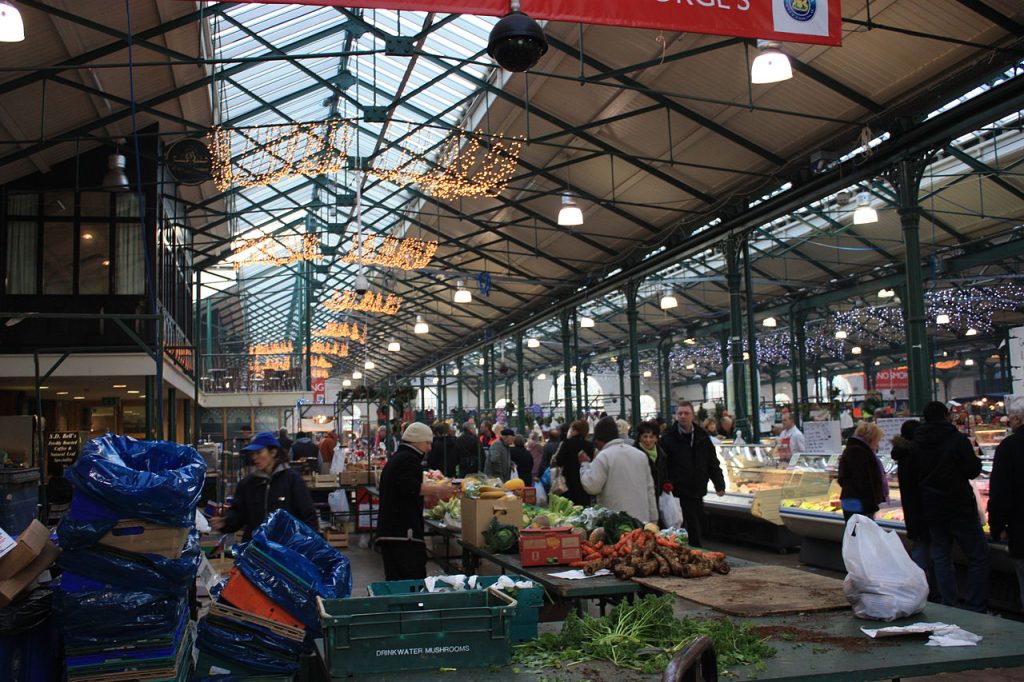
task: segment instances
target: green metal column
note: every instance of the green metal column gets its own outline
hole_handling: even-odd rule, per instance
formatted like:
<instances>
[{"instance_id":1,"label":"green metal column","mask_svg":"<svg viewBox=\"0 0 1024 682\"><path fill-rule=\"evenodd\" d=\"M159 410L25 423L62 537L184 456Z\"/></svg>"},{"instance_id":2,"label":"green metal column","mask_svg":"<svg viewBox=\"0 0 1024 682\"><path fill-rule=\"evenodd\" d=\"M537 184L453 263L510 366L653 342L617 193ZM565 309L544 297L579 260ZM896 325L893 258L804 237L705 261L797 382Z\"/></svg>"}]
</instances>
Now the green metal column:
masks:
<instances>
[{"instance_id":1,"label":"green metal column","mask_svg":"<svg viewBox=\"0 0 1024 682\"><path fill-rule=\"evenodd\" d=\"M418 420L422 423L426 421L425 388L426 390L425 376L421 374L420 379L420 407ZM369 414L367 414L367 423L369 426Z\"/></svg>"},{"instance_id":2,"label":"green metal column","mask_svg":"<svg viewBox=\"0 0 1024 682\"><path fill-rule=\"evenodd\" d=\"M147 375L144 379L144 388L145 392L144 405L144 413L146 438L152 440L155 436L155 411L154 407L155 399L155 384L154 377Z\"/></svg>"},{"instance_id":3,"label":"green metal column","mask_svg":"<svg viewBox=\"0 0 1024 682\"><path fill-rule=\"evenodd\" d=\"M192 403L185 402L185 418L189 436L186 440L191 443L198 443L200 436L200 421L199 394L203 373L201 319L201 270L196 270L195 295L189 300L194 301L193 306L194 323L191 336L193 343L193 390ZM194 406L194 410L190 409Z\"/></svg>"},{"instance_id":4,"label":"green metal column","mask_svg":"<svg viewBox=\"0 0 1024 682\"><path fill-rule=\"evenodd\" d=\"M559 403L558 388L558 378L559 376L557 371L553 371L552 376L553 398L551 407L552 409L552 416L554 416L554 410L558 407Z\"/></svg>"},{"instance_id":5,"label":"green metal column","mask_svg":"<svg viewBox=\"0 0 1024 682\"><path fill-rule=\"evenodd\" d=\"M304 272L305 292L303 326L304 350L303 358L305 369L306 382L305 391L312 391L312 324L313 266L312 261L302 261L300 271Z\"/></svg>"},{"instance_id":6,"label":"green metal column","mask_svg":"<svg viewBox=\"0 0 1024 682\"><path fill-rule=\"evenodd\" d=\"M443 367L444 366L440 365L437 368L437 387L436 391L437 403L437 411L436 420L444 420L445 416L444 394L445 392L445 381Z\"/></svg>"},{"instance_id":7,"label":"green metal column","mask_svg":"<svg viewBox=\"0 0 1024 682\"><path fill-rule=\"evenodd\" d=\"M488 406L494 404L490 399L490 378L489 374L490 358L489 347L483 348L483 358L484 360L482 378L483 382L482 393L482 399L480 407L480 413L482 414L488 410Z\"/></svg>"},{"instance_id":8,"label":"green metal column","mask_svg":"<svg viewBox=\"0 0 1024 682\"><path fill-rule=\"evenodd\" d=\"M796 326L796 341L797 363L795 370L797 374L797 380L801 402L794 404L798 424L802 422L803 412L801 405L809 403L807 385L806 342L806 328L804 323L806 320L806 314L794 315L794 323Z\"/></svg>"},{"instance_id":9,"label":"green metal column","mask_svg":"<svg viewBox=\"0 0 1024 682\"><path fill-rule=\"evenodd\" d=\"M576 367L575 378L575 396L576 402L574 416L578 413L582 413L585 408L584 394L582 387L582 371L579 348L579 336L580 332L579 317L574 311L572 321L572 365Z\"/></svg>"},{"instance_id":10,"label":"green metal column","mask_svg":"<svg viewBox=\"0 0 1024 682\"><path fill-rule=\"evenodd\" d=\"M625 394L625 358L620 354L617 358L617 364L619 383L619 394L620 410L619 419L626 419Z\"/></svg>"},{"instance_id":11,"label":"green metal column","mask_svg":"<svg viewBox=\"0 0 1024 682\"><path fill-rule=\"evenodd\" d=\"M719 339L719 343L721 366L721 373L723 388L723 402L727 407L729 398L731 394L731 388L727 380L726 371L729 364L730 348L729 336L728 332L723 332Z\"/></svg>"},{"instance_id":12,"label":"green metal column","mask_svg":"<svg viewBox=\"0 0 1024 682\"><path fill-rule=\"evenodd\" d=\"M672 346L672 337L668 336L661 339L658 346L659 353L661 364L660 373L660 378L663 382L663 392L661 397L662 403L661 413L667 421L671 421L672 415L671 398L671 359L670 354Z\"/></svg>"},{"instance_id":13,"label":"green metal column","mask_svg":"<svg viewBox=\"0 0 1024 682\"><path fill-rule=\"evenodd\" d=\"M744 277L746 300L747 343L749 356L749 372L751 407L750 417L751 425L752 442L760 442L760 378L756 342L756 332L754 314L754 303L752 269L749 240L744 239L743 244Z\"/></svg>"},{"instance_id":14,"label":"green metal column","mask_svg":"<svg viewBox=\"0 0 1024 682\"><path fill-rule=\"evenodd\" d=\"M529 405L531 406L535 404L534 390L535 386L534 387L535 376L531 374L529 381L528 387L529 393Z\"/></svg>"},{"instance_id":15,"label":"green metal column","mask_svg":"<svg viewBox=\"0 0 1024 682\"><path fill-rule=\"evenodd\" d=\"M173 442L177 442L177 420L175 400L176 398L176 389L172 387L167 390L166 412L167 411L167 427L166 440Z\"/></svg>"},{"instance_id":16,"label":"green metal column","mask_svg":"<svg viewBox=\"0 0 1024 682\"><path fill-rule=\"evenodd\" d=\"M743 328L742 293L740 286L740 252L738 239L731 235L725 242L725 258L727 266L727 281L730 299L730 326L729 335L733 385L733 402L735 423L738 431L744 431L749 436L749 427L747 413L747 394L745 384L745 363L743 357L743 344L742 340Z\"/></svg>"},{"instance_id":17,"label":"green metal column","mask_svg":"<svg viewBox=\"0 0 1024 682\"><path fill-rule=\"evenodd\" d=\"M563 345L563 364L564 400L565 419L567 424L572 422L574 417L574 412L572 402L572 379L570 370L572 363L570 328L570 317L568 311L562 311L561 316L562 337Z\"/></svg>"},{"instance_id":18,"label":"green metal column","mask_svg":"<svg viewBox=\"0 0 1024 682\"><path fill-rule=\"evenodd\" d=\"M461 356L456 359L457 383L456 381L457 395L457 418L456 420L459 426L465 421L465 417L463 399L463 360Z\"/></svg>"},{"instance_id":19,"label":"green metal column","mask_svg":"<svg viewBox=\"0 0 1024 682\"><path fill-rule=\"evenodd\" d=\"M581 362L578 370L578 374L582 373L582 395L583 397L582 408L589 411L591 408L588 383L590 363L588 362Z\"/></svg>"},{"instance_id":20,"label":"green metal column","mask_svg":"<svg viewBox=\"0 0 1024 682\"><path fill-rule=\"evenodd\" d=\"M918 202L920 184L924 170L931 157L927 156L901 160L886 176L896 191L898 199L898 208L904 240L905 254L904 258L906 284L903 299L909 380L909 407L912 414L921 415L924 405L931 399L931 366L927 332L924 293L924 278L922 273L919 228L921 211Z\"/></svg>"},{"instance_id":21,"label":"green metal column","mask_svg":"<svg viewBox=\"0 0 1024 682\"><path fill-rule=\"evenodd\" d=\"M1006 393L1012 393L1013 387L1012 367L1010 354L1011 340L1010 330L1007 328L1002 332L1003 342L999 348L999 352L1001 367L1002 391Z\"/></svg>"},{"instance_id":22,"label":"green metal column","mask_svg":"<svg viewBox=\"0 0 1024 682\"><path fill-rule=\"evenodd\" d=\"M495 351L494 346L492 343L488 348L488 361L489 373L490 395L490 401L488 406L488 410L496 410L498 383L495 359Z\"/></svg>"},{"instance_id":23,"label":"green metal column","mask_svg":"<svg viewBox=\"0 0 1024 682\"><path fill-rule=\"evenodd\" d=\"M516 337L517 390L517 405L516 403L518 422L518 427L520 434L524 433L526 428L526 414L523 358L523 347L524 339L521 331Z\"/></svg>"},{"instance_id":24,"label":"green metal column","mask_svg":"<svg viewBox=\"0 0 1024 682\"><path fill-rule=\"evenodd\" d=\"M188 444L193 444L197 442L197 438L194 437L191 406L192 402L189 400L183 400L183 426L184 430L183 435L183 443Z\"/></svg>"},{"instance_id":25,"label":"green metal column","mask_svg":"<svg viewBox=\"0 0 1024 682\"><path fill-rule=\"evenodd\" d=\"M638 311L637 300L640 284L640 280L629 280L624 288L628 328L629 353L630 357L631 427L636 427L640 422L641 407L640 405L641 391L638 337Z\"/></svg>"}]
</instances>

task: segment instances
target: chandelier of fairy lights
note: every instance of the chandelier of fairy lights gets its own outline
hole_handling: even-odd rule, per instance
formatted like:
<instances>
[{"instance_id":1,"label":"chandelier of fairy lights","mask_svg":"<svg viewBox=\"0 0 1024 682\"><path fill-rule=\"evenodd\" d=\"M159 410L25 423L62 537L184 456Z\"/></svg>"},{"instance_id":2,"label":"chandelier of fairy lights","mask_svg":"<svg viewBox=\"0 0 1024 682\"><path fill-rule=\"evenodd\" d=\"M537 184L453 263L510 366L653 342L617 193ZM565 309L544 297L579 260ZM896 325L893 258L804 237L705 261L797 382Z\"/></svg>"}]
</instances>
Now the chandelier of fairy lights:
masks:
<instances>
[{"instance_id":1,"label":"chandelier of fairy lights","mask_svg":"<svg viewBox=\"0 0 1024 682\"><path fill-rule=\"evenodd\" d=\"M351 136L351 127L348 121L333 117L322 121L229 128L216 127L208 135L211 154L213 180L218 190L225 191L233 186L250 187L271 185L285 178L298 175L314 176L335 173L343 169L346 163Z\"/></svg>"},{"instance_id":2,"label":"chandelier of fairy lights","mask_svg":"<svg viewBox=\"0 0 1024 682\"><path fill-rule=\"evenodd\" d=\"M405 270L414 270L426 267L430 263L438 248L438 242L412 238L400 239L389 235L378 245L374 246L375 236L369 236L358 243L342 260L347 263L355 263L360 262L365 265L374 265Z\"/></svg>"},{"instance_id":3,"label":"chandelier of fairy lights","mask_svg":"<svg viewBox=\"0 0 1024 682\"><path fill-rule=\"evenodd\" d=\"M293 345L291 341L285 341L283 342L271 342L252 345L248 347L248 355L253 356L278 355L284 355L293 353Z\"/></svg>"},{"instance_id":4,"label":"chandelier of fairy lights","mask_svg":"<svg viewBox=\"0 0 1024 682\"><path fill-rule=\"evenodd\" d=\"M311 370L311 376L314 378L325 378L323 379L329 378L330 370L326 368L312 367Z\"/></svg>"},{"instance_id":5,"label":"chandelier of fairy lights","mask_svg":"<svg viewBox=\"0 0 1024 682\"><path fill-rule=\"evenodd\" d=\"M269 371L286 371L291 369L291 365L290 358L286 357L282 358L272 358L266 357L251 361L250 367L251 371L257 374Z\"/></svg>"},{"instance_id":6,"label":"chandelier of fairy lights","mask_svg":"<svg viewBox=\"0 0 1024 682\"><path fill-rule=\"evenodd\" d=\"M349 357L349 347L348 343L329 342L319 341L314 341L311 346L311 353L321 355L329 355L339 357Z\"/></svg>"},{"instance_id":7,"label":"chandelier of fairy lights","mask_svg":"<svg viewBox=\"0 0 1024 682\"><path fill-rule=\"evenodd\" d=\"M357 292L349 290L340 293L336 293L327 301L323 303L323 307L334 312L341 312L350 310L384 314L385 315L394 315L399 311L402 301L402 297L392 294L384 298L380 292L366 291L361 297Z\"/></svg>"},{"instance_id":8,"label":"chandelier of fairy lights","mask_svg":"<svg viewBox=\"0 0 1024 682\"><path fill-rule=\"evenodd\" d=\"M332 321L328 323L324 329L315 332L317 336L332 338L348 339L362 344L366 344L367 334L367 329L366 325L360 327L357 323L353 323Z\"/></svg>"},{"instance_id":9,"label":"chandelier of fairy lights","mask_svg":"<svg viewBox=\"0 0 1024 682\"><path fill-rule=\"evenodd\" d=\"M329 369L333 366L331 362L325 357L320 355L313 355L310 360L310 366L314 368L324 368Z\"/></svg>"},{"instance_id":10,"label":"chandelier of fairy lights","mask_svg":"<svg viewBox=\"0 0 1024 682\"><path fill-rule=\"evenodd\" d=\"M323 257L320 248L320 241L316 234L311 233L298 236L273 237L267 236L256 239L247 239L236 241L230 258L236 271L245 266L254 265L285 266L301 261L321 261Z\"/></svg>"},{"instance_id":11,"label":"chandelier of fairy lights","mask_svg":"<svg viewBox=\"0 0 1024 682\"><path fill-rule=\"evenodd\" d=\"M383 155L369 172L376 177L401 187L416 183L427 193L440 199L453 199L463 197L496 197L505 189L517 166L524 139L520 136L489 135L480 130L472 134L458 128L441 144L435 162L431 165L426 158L426 144L413 142L411 151L395 145L393 155Z\"/></svg>"}]
</instances>

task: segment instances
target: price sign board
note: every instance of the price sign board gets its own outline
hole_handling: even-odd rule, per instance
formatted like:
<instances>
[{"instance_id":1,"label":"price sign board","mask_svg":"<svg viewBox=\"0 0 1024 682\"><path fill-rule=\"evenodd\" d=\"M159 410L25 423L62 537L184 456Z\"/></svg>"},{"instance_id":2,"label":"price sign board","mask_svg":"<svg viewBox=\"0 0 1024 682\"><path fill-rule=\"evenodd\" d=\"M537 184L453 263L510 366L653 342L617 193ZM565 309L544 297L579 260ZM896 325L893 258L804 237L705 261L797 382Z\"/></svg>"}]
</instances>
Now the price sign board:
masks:
<instances>
[{"instance_id":1,"label":"price sign board","mask_svg":"<svg viewBox=\"0 0 1024 682\"><path fill-rule=\"evenodd\" d=\"M806 453L825 453L829 454L840 453L843 448L840 425L838 421L807 421L801 424L806 441Z\"/></svg>"}]
</instances>

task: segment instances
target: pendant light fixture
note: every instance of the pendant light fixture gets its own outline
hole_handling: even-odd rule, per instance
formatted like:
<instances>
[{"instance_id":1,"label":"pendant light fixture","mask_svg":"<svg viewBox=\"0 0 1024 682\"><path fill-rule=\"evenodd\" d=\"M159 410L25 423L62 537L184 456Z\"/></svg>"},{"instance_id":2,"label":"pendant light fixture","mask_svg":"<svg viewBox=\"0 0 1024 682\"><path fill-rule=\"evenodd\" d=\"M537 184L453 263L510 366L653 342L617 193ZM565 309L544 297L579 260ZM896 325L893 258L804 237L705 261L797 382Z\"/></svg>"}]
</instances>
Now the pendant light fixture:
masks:
<instances>
[{"instance_id":1,"label":"pendant light fixture","mask_svg":"<svg viewBox=\"0 0 1024 682\"><path fill-rule=\"evenodd\" d=\"M421 335L429 333L429 325L423 320L422 315L417 315L415 324L414 329L414 333Z\"/></svg>"},{"instance_id":2,"label":"pendant light fixture","mask_svg":"<svg viewBox=\"0 0 1024 682\"><path fill-rule=\"evenodd\" d=\"M102 180L102 189L112 192L124 192L130 189L129 181L125 172L126 166L126 157L118 152L115 152L108 157L108 169Z\"/></svg>"},{"instance_id":3,"label":"pendant light fixture","mask_svg":"<svg viewBox=\"0 0 1024 682\"><path fill-rule=\"evenodd\" d=\"M586 316L582 316L579 321L580 328L591 328L595 327L595 322L593 318Z\"/></svg>"},{"instance_id":4,"label":"pendant light fixture","mask_svg":"<svg viewBox=\"0 0 1024 682\"><path fill-rule=\"evenodd\" d=\"M769 84L788 80L793 77L791 65L788 56L783 53L778 42L765 40L758 40L757 45L759 52L758 56L754 59L751 69L751 84Z\"/></svg>"},{"instance_id":5,"label":"pendant light fixture","mask_svg":"<svg viewBox=\"0 0 1024 682\"><path fill-rule=\"evenodd\" d=\"M479 359L478 357L478 365L481 366L485 365L486 360L485 359L482 355Z\"/></svg>"},{"instance_id":6,"label":"pendant light fixture","mask_svg":"<svg viewBox=\"0 0 1024 682\"><path fill-rule=\"evenodd\" d=\"M776 328L778 324L776 318L770 316L765 318L762 322L762 326L766 328Z\"/></svg>"},{"instance_id":7,"label":"pendant light fixture","mask_svg":"<svg viewBox=\"0 0 1024 682\"><path fill-rule=\"evenodd\" d=\"M879 298L891 298L895 297L895 290L891 289L886 289L884 288L879 290L878 294L877 294Z\"/></svg>"},{"instance_id":8,"label":"pendant light fixture","mask_svg":"<svg viewBox=\"0 0 1024 682\"><path fill-rule=\"evenodd\" d=\"M351 387L352 383L353 382L349 379L344 379L342 382L342 386L348 388L346 387Z\"/></svg>"},{"instance_id":9,"label":"pendant light fixture","mask_svg":"<svg viewBox=\"0 0 1024 682\"><path fill-rule=\"evenodd\" d=\"M573 199L570 193L567 191L562 195L561 206L557 221L559 226L578 226L584 224L582 211Z\"/></svg>"},{"instance_id":10,"label":"pendant light fixture","mask_svg":"<svg viewBox=\"0 0 1024 682\"><path fill-rule=\"evenodd\" d=\"M877 212L870 204L871 198L869 193L862 192L857 195L857 207L854 212L853 221L855 225L873 224L878 222L878 217Z\"/></svg>"},{"instance_id":11,"label":"pendant light fixture","mask_svg":"<svg viewBox=\"0 0 1024 682\"><path fill-rule=\"evenodd\" d=\"M643 378L651 378L653 373L649 370L645 370L643 373Z\"/></svg>"},{"instance_id":12,"label":"pendant light fixture","mask_svg":"<svg viewBox=\"0 0 1024 682\"><path fill-rule=\"evenodd\" d=\"M456 283L456 289L453 296L453 301L456 303L464 304L472 302L472 295L469 289L465 288L463 280L459 279Z\"/></svg>"},{"instance_id":13,"label":"pendant light fixture","mask_svg":"<svg viewBox=\"0 0 1024 682\"><path fill-rule=\"evenodd\" d=\"M941 313L936 316L936 325L946 325L950 324L950 319L949 314Z\"/></svg>"},{"instance_id":14,"label":"pendant light fixture","mask_svg":"<svg viewBox=\"0 0 1024 682\"><path fill-rule=\"evenodd\" d=\"M401 352L401 347L400 343L396 339L392 339L388 344L387 348L388 352Z\"/></svg>"},{"instance_id":15,"label":"pendant light fixture","mask_svg":"<svg viewBox=\"0 0 1024 682\"><path fill-rule=\"evenodd\" d=\"M975 328L968 328L965 333L965 336L975 336L979 333L978 332Z\"/></svg>"},{"instance_id":16,"label":"pendant light fixture","mask_svg":"<svg viewBox=\"0 0 1024 682\"><path fill-rule=\"evenodd\" d=\"M851 353L854 355L860 355L862 352L862 348L859 346L855 346L851 348Z\"/></svg>"},{"instance_id":17,"label":"pendant light fixture","mask_svg":"<svg viewBox=\"0 0 1024 682\"><path fill-rule=\"evenodd\" d=\"M352 379L355 380L359 380L363 378L362 372L357 369L357 370L353 371L352 375Z\"/></svg>"},{"instance_id":18,"label":"pendant light fixture","mask_svg":"<svg viewBox=\"0 0 1024 682\"><path fill-rule=\"evenodd\" d=\"M536 376L536 380L543 381L547 379L547 377L546 373L541 373Z\"/></svg>"},{"instance_id":19,"label":"pendant light fixture","mask_svg":"<svg viewBox=\"0 0 1024 682\"><path fill-rule=\"evenodd\" d=\"M20 12L7 0L0 0L0 42L20 42L25 40L24 27L23 21Z\"/></svg>"},{"instance_id":20,"label":"pendant light fixture","mask_svg":"<svg viewBox=\"0 0 1024 682\"><path fill-rule=\"evenodd\" d=\"M368 370L372 370L376 367L374 362L371 360L367 359L364 364L364 369Z\"/></svg>"},{"instance_id":21,"label":"pendant light fixture","mask_svg":"<svg viewBox=\"0 0 1024 682\"><path fill-rule=\"evenodd\" d=\"M660 301L660 308L663 310L667 310L678 307L678 301L671 290L667 290L662 297Z\"/></svg>"},{"instance_id":22,"label":"pendant light fixture","mask_svg":"<svg viewBox=\"0 0 1024 682\"><path fill-rule=\"evenodd\" d=\"M531 337L527 341L527 348L539 348L541 345L540 341L536 338Z\"/></svg>"},{"instance_id":23,"label":"pendant light fixture","mask_svg":"<svg viewBox=\"0 0 1024 682\"><path fill-rule=\"evenodd\" d=\"M849 336L848 335L846 331L842 329L840 329L835 332L834 337L841 340L845 339Z\"/></svg>"},{"instance_id":24,"label":"pendant light fixture","mask_svg":"<svg viewBox=\"0 0 1024 682\"><path fill-rule=\"evenodd\" d=\"M964 365L968 367L972 367L975 365L975 361L971 358L969 358L965 360Z\"/></svg>"}]
</instances>

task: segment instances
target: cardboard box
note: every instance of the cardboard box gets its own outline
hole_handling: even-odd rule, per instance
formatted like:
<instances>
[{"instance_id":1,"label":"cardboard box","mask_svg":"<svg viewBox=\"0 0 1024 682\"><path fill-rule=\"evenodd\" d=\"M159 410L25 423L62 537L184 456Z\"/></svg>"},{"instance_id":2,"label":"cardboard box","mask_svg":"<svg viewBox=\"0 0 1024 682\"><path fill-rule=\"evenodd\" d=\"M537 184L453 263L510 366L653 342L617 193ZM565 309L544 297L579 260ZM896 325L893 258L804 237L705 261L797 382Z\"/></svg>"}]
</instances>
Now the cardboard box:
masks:
<instances>
[{"instance_id":1,"label":"cardboard box","mask_svg":"<svg viewBox=\"0 0 1024 682\"><path fill-rule=\"evenodd\" d=\"M498 499L481 499L463 498L461 502L462 537L465 542L477 546L484 546L483 532L489 525L493 517L497 516L500 523L515 526L520 529L524 528L523 509L523 502L515 496L506 496Z\"/></svg>"},{"instance_id":2,"label":"cardboard box","mask_svg":"<svg viewBox=\"0 0 1024 682\"><path fill-rule=\"evenodd\" d=\"M51 566L60 554L60 549L51 542L47 541L39 554L25 567L21 571L9 578L0 580L0 608L8 606L17 596L35 582L38 577Z\"/></svg>"},{"instance_id":3,"label":"cardboard box","mask_svg":"<svg viewBox=\"0 0 1024 682\"><path fill-rule=\"evenodd\" d=\"M572 527L558 527L556 528L524 529L520 535L520 557L523 567L565 565L582 560L582 536L573 532Z\"/></svg>"},{"instance_id":4,"label":"cardboard box","mask_svg":"<svg viewBox=\"0 0 1024 682\"><path fill-rule=\"evenodd\" d=\"M537 493L535 487L526 487L512 492L525 504L533 505L537 505Z\"/></svg>"},{"instance_id":5,"label":"cardboard box","mask_svg":"<svg viewBox=\"0 0 1024 682\"><path fill-rule=\"evenodd\" d=\"M165 526L141 520L127 519L118 522L113 529L99 540L99 544L129 552L155 554L171 559L180 559L184 544L190 532L189 528Z\"/></svg>"},{"instance_id":6,"label":"cardboard box","mask_svg":"<svg viewBox=\"0 0 1024 682\"><path fill-rule=\"evenodd\" d=\"M40 555L50 538L50 532L42 523L34 519L18 538L14 547L0 558L0 580L12 578L28 566Z\"/></svg>"}]
</instances>

